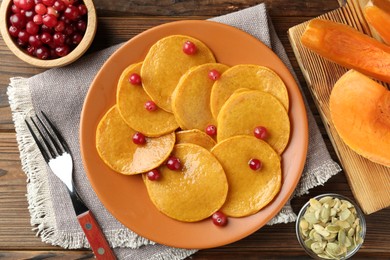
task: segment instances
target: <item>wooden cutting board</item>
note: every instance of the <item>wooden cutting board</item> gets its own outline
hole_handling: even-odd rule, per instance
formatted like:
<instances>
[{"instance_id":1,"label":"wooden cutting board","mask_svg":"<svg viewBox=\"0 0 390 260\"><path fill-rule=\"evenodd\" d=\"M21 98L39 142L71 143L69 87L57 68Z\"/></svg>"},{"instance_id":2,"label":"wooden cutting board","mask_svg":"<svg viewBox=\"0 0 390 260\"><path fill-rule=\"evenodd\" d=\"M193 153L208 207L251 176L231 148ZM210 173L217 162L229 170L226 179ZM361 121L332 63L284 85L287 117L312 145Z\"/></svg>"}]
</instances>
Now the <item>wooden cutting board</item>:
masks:
<instances>
[{"instance_id":1,"label":"wooden cutting board","mask_svg":"<svg viewBox=\"0 0 390 260\"><path fill-rule=\"evenodd\" d=\"M335 83L348 69L342 67L324 59L303 46L300 41L301 36L307 26L308 22L306 22L293 27L288 30L289 39L303 74L320 114L331 141L341 163L355 198L365 213L370 214L384 208L390 206L390 167L386 167L372 162L360 156L346 146L337 133L331 120L329 106L329 99L332 88ZM333 11L318 17L342 23L347 24L371 36L377 38L377 36L364 19L362 11L362 7L369 1L366 0L348 0L345 5ZM382 84L388 88L390 85Z\"/></svg>"}]
</instances>

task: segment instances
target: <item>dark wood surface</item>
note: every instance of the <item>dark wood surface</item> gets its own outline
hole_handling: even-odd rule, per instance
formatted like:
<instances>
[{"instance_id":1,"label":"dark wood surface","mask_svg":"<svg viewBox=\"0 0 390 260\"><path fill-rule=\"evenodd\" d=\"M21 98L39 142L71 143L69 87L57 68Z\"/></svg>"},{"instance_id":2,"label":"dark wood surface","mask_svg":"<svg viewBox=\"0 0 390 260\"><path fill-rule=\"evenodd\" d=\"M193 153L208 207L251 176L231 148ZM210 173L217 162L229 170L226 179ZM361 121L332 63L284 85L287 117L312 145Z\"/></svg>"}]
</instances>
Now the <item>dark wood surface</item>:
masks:
<instances>
[{"instance_id":1,"label":"dark wood surface","mask_svg":"<svg viewBox=\"0 0 390 260\"><path fill-rule=\"evenodd\" d=\"M21 168L12 120L6 92L10 77L20 76L29 77L44 70L32 67L16 58L5 46L4 41L0 38L0 259L85 259L94 258L90 250L67 250L42 243L30 226L30 220L26 198L26 177ZM236 11L255 5L264 1L246 0L235 0L231 1L217 0L212 1L204 0L119 0L113 1L95 0L99 23L96 37L89 51L92 52L127 40L141 32L156 25L176 20L189 19L203 19ZM191 259L299 259L308 258L296 240L294 224L290 223L264 227L246 238L234 243L221 247L199 251ZM287 30L291 27L319 15L337 8L339 3L335 0L324 1L316 0L266 0L271 19L296 71L300 82L304 88L304 94L308 99L332 157L337 161L335 153L327 136L320 118L302 76L287 37ZM366 217L367 223L367 235L363 246L354 258L365 258L390 259L390 209L388 208ZM327 192L336 192L352 198L352 194L344 174L340 173L328 181L325 185L312 189L309 194L293 200L292 205L296 213L310 197Z\"/></svg>"}]
</instances>

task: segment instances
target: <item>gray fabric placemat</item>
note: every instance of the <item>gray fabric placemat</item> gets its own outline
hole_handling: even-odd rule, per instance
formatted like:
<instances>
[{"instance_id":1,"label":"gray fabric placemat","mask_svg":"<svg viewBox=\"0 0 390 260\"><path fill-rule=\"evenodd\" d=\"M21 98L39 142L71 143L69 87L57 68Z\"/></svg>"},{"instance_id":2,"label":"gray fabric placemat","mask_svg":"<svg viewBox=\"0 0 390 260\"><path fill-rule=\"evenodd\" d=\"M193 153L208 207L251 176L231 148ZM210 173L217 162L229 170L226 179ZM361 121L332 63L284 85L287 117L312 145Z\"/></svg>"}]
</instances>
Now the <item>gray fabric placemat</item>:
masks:
<instances>
[{"instance_id":1,"label":"gray fabric placemat","mask_svg":"<svg viewBox=\"0 0 390 260\"><path fill-rule=\"evenodd\" d=\"M24 78L12 78L8 91L9 100L13 115L23 169L28 177L27 190L27 195L31 217L31 224L43 241L48 243L66 248L75 248L90 247L77 221L65 187L55 176L51 174L24 124L25 117L41 110L45 111L50 118L55 118L55 122L67 141L74 157L74 177L77 188L81 196L96 217L111 245L120 259L183 259L197 251L173 248L157 244L139 236L122 225L104 208L94 192L85 174L81 160L79 145L79 124L80 114L85 97L91 82L102 65L106 60L120 45L116 45L85 57L67 67L52 69L28 79ZM340 168L330 157L312 114L307 105L309 128L309 142L308 155L302 177L294 195L301 195L308 192L310 188L323 184L332 176L339 172ZM210 20L227 24L238 28L256 37L272 49L283 61L293 74L292 67L281 43L267 15L265 4L261 4L256 6ZM271 220L268 224L293 222L297 218L288 202L277 216Z\"/></svg>"}]
</instances>

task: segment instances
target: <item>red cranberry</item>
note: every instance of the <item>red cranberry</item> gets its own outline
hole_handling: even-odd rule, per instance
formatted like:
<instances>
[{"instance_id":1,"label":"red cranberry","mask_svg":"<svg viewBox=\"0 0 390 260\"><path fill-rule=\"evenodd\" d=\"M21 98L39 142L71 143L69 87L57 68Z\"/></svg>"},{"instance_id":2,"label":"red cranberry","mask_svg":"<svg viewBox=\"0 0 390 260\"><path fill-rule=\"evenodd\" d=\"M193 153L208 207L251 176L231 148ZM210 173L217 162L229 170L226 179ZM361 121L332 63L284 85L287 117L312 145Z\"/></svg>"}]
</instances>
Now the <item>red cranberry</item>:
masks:
<instances>
[{"instance_id":1,"label":"red cranberry","mask_svg":"<svg viewBox=\"0 0 390 260\"><path fill-rule=\"evenodd\" d=\"M36 48L42 46L42 41L40 39L39 35L31 35L30 34L29 39L28 41L30 45Z\"/></svg>"},{"instance_id":2,"label":"red cranberry","mask_svg":"<svg viewBox=\"0 0 390 260\"><path fill-rule=\"evenodd\" d=\"M17 13L10 16L10 21L11 25L12 25L19 29L23 29L24 28L26 24L26 20L25 16L20 13Z\"/></svg>"},{"instance_id":3,"label":"red cranberry","mask_svg":"<svg viewBox=\"0 0 390 260\"><path fill-rule=\"evenodd\" d=\"M76 30L75 26L72 24L68 24L65 28L63 32L67 35L72 35Z\"/></svg>"},{"instance_id":4,"label":"red cranberry","mask_svg":"<svg viewBox=\"0 0 390 260\"><path fill-rule=\"evenodd\" d=\"M37 34L39 30L39 26L35 23L33 21L29 21L26 25L26 31L30 34L35 35Z\"/></svg>"},{"instance_id":5,"label":"red cranberry","mask_svg":"<svg viewBox=\"0 0 390 260\"><path fill-rule=\"evenodd\" d=\"M86 31L87 25L85 21L81 20L79 20L76 25L77 29L81 32L85 32Z\"/></svg>"},{"instance_id":6,"label":"red cranberry","mask_svg":"<svg viewBox=\"0 0 390 260\"><path fill-rule=\"evenodd\" d=\"M145 109L149 111L153 111L157 110L157 105L152 101L147 101L144 105Z\"/></svg>"},{"instance_id":7,"label":"red cranberry","mask_svg":"<svg viewBox=\"0 0 390 260\"><path fill-rule=\"evenodd\" d=\"M58 0L53 3L53 8L58 11L60 12L64 10L65 10L66 6L64 2L62 0Z\"/></svg>"},{"instance_id":8,"label":"red cranberry","mask_svg":"<svg viewBox=\"0 0 390 260\"><path fill-rule=\"evenodd\" d=\"M47 9L45 5L41 3L40 3L36 5L35 8L35 12L38 14L43 15L47 13Z\"/></svg>"},{"instance_id":9,"label":"red cranberry","mask_svg":"<svg viewBox=\"0 0 390 260\"><path fill-rule=\"evenodd\" d=\"M256 171L261 169L262 167L262 162L259 160L254 158L252 159L248 162L249 167L253 170Z\"/></svg>"},{"instance_id":10,"label":"red cranberry","mask_svg":"<svg viewBox=\"0 0 390 260\"><path fill-rule=\"evenodd\" d=\"M78 7L79 13L80 15L84 15L87 14L88 11L86 6L84 4L80 4Z\"/></svg>"},{"instance_id":11,"label":"red cranberry","mask_svg":"<svg viewBox=\"0 0 390 260\"><path fill-rule=\"evenodd\" d=\"M186 41L183 46L183 52L188 55L193 55L197 52L197 48L195 44L194 43L190 41Z\"/></svg>"},{"instance_id":12,"label":"red cranberry","mask_svg":"<svg viewBox=\"0 0 390 260\"><path fill-rule=\"evenodd\" d=\"M66 37L63 33L57 32L55 33L54 33L52 38L55 45L57 46L61 46L65 43Z\"/></svg>"},{"instance_id":13,"label":"red cranberry","mask_svg":"<svg viewBox=\"0 0 390 260\"><path fill-rule=\"evenodd\" d=\"M72 5L68 5L70 6L67 6L64 12L64 16L69 19L73 21L77 20L79 17L80 16L78 8Z\"/></svg>"},{"instance_id":14,"label":"red cranberry","mask_svg":"<svg viewBox=\"0 0 390 260\"><path fill-rule=\"evenodd\" d=\"M21 30L18 35L18 39L22 42L27 43L29 40L30 34L25 31L26 30Z\"/></svg>"},{"instance_id":15,"label":"red cranberry","mask_svg":"<svg viewBox=\"0 0 390 260\"><path fill-rule=\"evenodd\" d=\"M154 169L152 170L148 172L147 171L147 176L149 180L153 181L158 180L161 176L160 172L158 171L160 170Z\"/></svg>"},{"instance_id":16,"label":"red cranberry","mask_svg":"<svg viewBox=\"0 0 390 260\"><path fill-rule=\"evenodd\" d=\"M21 47L25 47L27 44L28 43L24 42L18 38L17 41L17 45Z\"/></svg>"},{"instance_id":17,"label":"red cranberry","mask_svg":"<svg viewBox=\"0 0 390 260\"><path fill-rule=\"evenodd\" d=\"M206 134L208 134L210 136L215 136L217 133L217 129L215 125L208 125L205 130Z\"/></svg>"},{"instance_id":18,"label":"red cranberry","mask_svg":"<svg viewBox=\"0 0 390 260\"><path fill-rule=\"evenodd\" d=\"M45 44L47 44L51 42L52 40L52 35L46 32L45 32L41 34L40 37L41 41Z\"/></svg>"},{"instance_id":19,"label":"red cranberry","mask_svg":"<svg viewBox=\"0 0 390 260\"><path fill-rule=\"evenodd\" d=\"M14 2L16 6L17 5L20 8L24 10L31 10L34 6L34 0L19 0Z\"/></svg>"},{"instance_id":20,"label":"red cranberry","mask_svg":"<svg viewBox=\"0 0 390 260\"><path fill-rule=\"evenodd\" d=\"M208 76L211 80L215 81L219 79L221 75L220 74L217 70L213 69L209 71Z\"/></svg>"},{"instance_id":21,"label":"red cranberry","mask_svg":"<svg viewBox=\"0 0 390 260\"><path fill-rule=\"evenodd\" d=\"M65 23L62 21L58 21L56 26L54 28L55 31L58 32L63 32L65 28Z\"/></svg>"},{"instance_id":22,"label":"red cranberry","mask_svg":"<svg viewBox=\"0 0 390 260\"><path fill-rule=\"evenodd\" d=\"M77 45L80 43L83 37L80 33L75 33L72 37L72 44Z\"/></svg>"},{"instance_id":23,"label":"red cranberry","mask_svg":"<svg viewBox=\"0 0 390 260\"><path fill-rule=\"evenodd\" d=\"M18 35L20 31L17 27L11 25L9 28L9 30L8 30L10 35L13 37L18 37Z\"/></svg>"},{"instance_id":24,"label":"red cranberry","mask_svg":"<svg viewBox=\"0 0 390 260\"><path fill-rule=\"evenodd\" d=\"M268 132L266 128L262 126L257 126L256 128L255 126L254 132L254 136L259 139L265 140L268 136Z\"/></svg>"},{"instance_id":25,"label":"red cranberry","mask_svg":"<svg viewBox=\"0 0 390 260\"><path fill-rule=\"evenodd\" d=\"M42 15L36 14L35 16L34 14L33 21L33 22L37 24L37 25L41 25L43 22L43 20Z\"/></svg>"},{"instance_id":26,"label":"red cranberry","mask_svg":"<svg viewBox=\"0 0 390 260\"><path fill-rule=\"evenodd\" d=\"M54 15L52 16L58 17L59 15L58 11L52 7L47 7L47 14Z\"/></svg>"},{"instance_id":27,"label":"red cranberry","mask_svg":"<svg viewBox=\"0 0 390 260\"><path fill-rule=\"evenodd\" d=\"M179 158L172 156L170 156L167 161L166 164L168 168L168 169L176 171L181 169L182 165L181 167L181 162Z\"/></svg>"},{"instance_id":28,"label":"red cranberry","mask_svg":"<svg viewBox=\"0 0 390 260\"><path fill-rule=\"evenodd\" d=\"M42 3L48 7L54 6L53 5L55 1L56 0L42 0Z\"/></svg>"},{"instance_id":29,"label":"red cranberry","mask_svg":"<svg viewBox=\"0 0 390 260\"><path fill-rule=\"evenodd\" d=\"M141 76L139 74L135 73L131 74L129 78L129 82L134 85L141 85L142 81Z\"/></svg>"},{"instance_id":30,"label":"red cranberry","mask_svg":"<svg viewBox=\"0 0 390 260\"><path fill-rule=\"evenodd\" d=\"M58 20L57 22L57 17L51 14L47 14L43 16L43 24L50 28L52 28L57 25Z\"/></svg>"},{"instance_id":31,"label":"red cranberry","mask_svg":"<svg viewBox=\"0 0 390 260\"><path fill-rule=\"evenodd\" d=\"M146 138L142 133L138 132L136 132L133 136L132 138L133 142L134 143L138 145L142 145L146 143Z\"/></svg>"},{"instance_id":32,"label":"red cranberry","mask_svg":"<svg viewBox=\"0 0 390 260\"><path fill-rule=\"evenodd\" d=\"M212 220L215 225L220 226L224 226L228 223L228 219L225 214L224 214L221 212L215 212L212 216Z\"/></svg>"},{"instance_id":33,"label":"red cranberry","mask_svg":"<svg viewBox=\"0 0 390 260\"><path fill-rule=\"evenodd\" d=\"M42 26L41 24L41 33L46 32L50 34L54 33L53 32L53 29L48 27L47 26L43 24Z\"/></svg>"},{"instance_id":34,"label":"red cranberry","mask_svg":"<svg viewBox=\"0 0 390 260\"><path fill-rule=\"evenodd\" d=\"M12 13L17 14L15 13L20 13L21 11L21 10L18 6L14 5L11 6Z\"/></svg>"},{"instance_id":35,"label":"red cranberry","mask_svg":"<svg viewBox=\"0 0 390 260\"><path fill-rule=\"evenodd\" d=\"M69 46L65 44L64 45L56 47L55 50L56 54L61 57L66 56L68 53L69 55L70 50Z\"/></svg>"},{"instance_id":36,"label":"red cranberry","mask_svg":"<svg viewBox=\"0 0 390 260\"><path fill-rule=\"evenodd\" d=\"M43 60L51 58L50 57L50 52L47 47L42 46L40 47L38 47L35 52L36 57Z\"/></svg>"},{"instance_id":37,"label":"red cranberry","mask_svg":"<svg viewBox=\"0 0 390 260\"><path fill-rule=\"evenodd\" d=\"M34 12L36 11L30 10L27 11L26 10L24 14L26 18L26 21L32 21L34 16L35 16L36 13Z\"/></svg>"},{"instance_id":38,"label":"red cranberry","mask_svg":"<svg viewBox=\"0 0 390 260\"><path fill-rule=\"evenodd\" d=\"M67 5L73 5L75 1L76 0L62 0L65 4L65 5L69 6Z\"/></svg>"},{"instance_id":39,"label":"red cranberry","mask_svg":"<svg viewBox=\"0 0 390 260\"><path fill-rule=\"evenodd\" d=\"M26 50L27 50L28 53L32 56L36 55L35 54L36 48L30 45L29 45Z\"/></svg>"}]
</instances>

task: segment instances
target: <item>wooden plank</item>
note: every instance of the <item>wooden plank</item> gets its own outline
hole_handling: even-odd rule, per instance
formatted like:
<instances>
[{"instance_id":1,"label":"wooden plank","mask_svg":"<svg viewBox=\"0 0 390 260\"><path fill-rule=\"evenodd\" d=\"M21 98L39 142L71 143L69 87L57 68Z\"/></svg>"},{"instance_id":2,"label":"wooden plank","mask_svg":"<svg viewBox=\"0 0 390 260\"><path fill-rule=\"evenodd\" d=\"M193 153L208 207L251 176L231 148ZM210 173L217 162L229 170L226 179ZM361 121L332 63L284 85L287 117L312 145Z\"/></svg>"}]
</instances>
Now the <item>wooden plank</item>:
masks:
<instances>
[{"instance_id":1,"label":"wooden plank","mask_svg":"<svg viewBox=\"0 0 390 260\"><path fill-rule=\"evenodd\" d=\"M337 133L331 120L329 108L329 97L333 86L337 79L347 71L347 69L324 59L306 48L300 43L300 38L306 27L308 22L304 23L289 29L290 40L304 76L323 120L325 126L342 165L345 171L351 188L356 199L366 214L369 214L390 206L390 191L388 184L390 181L390 168L374 163L358 155L346 146ZM350 0L345 7L339 9L320 16L322 18L348 24L361 31L368 33L369 28L365 24L363 16L360 13L360 6L365 4L360 1L354 1Z\"/></svg>"},{"instance_id":2,"label":"wooden plank","mask_svg":"<svg viewBox=\"0 0 390 260\"><path fill-rule=\"evenodd\" d=\"M244 0L237 1L219 0L210 1L208 0L186 1L176 0L134 0L130 2L118 1L94 0L98 15L105 16L113 15L118 16L126 15L129 16L207 16L216 16L240 10L265 2L269 10L270 16L300 16L304 14L306 16L317 16L325 12L330 11L338 7L337 1L322 1L300 0L289 1L281 0L266 0L262 1Z\"/></svg>"}]
</instances>

